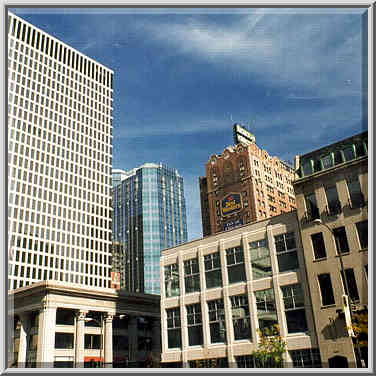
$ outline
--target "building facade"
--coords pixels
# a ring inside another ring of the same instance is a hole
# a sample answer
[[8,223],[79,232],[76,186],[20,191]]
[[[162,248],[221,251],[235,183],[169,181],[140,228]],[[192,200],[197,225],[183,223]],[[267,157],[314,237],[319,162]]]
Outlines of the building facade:
[[161,164],[147,163],[122,175],[124,179],[113,188],[113,238],[114,244],[123,256],[119,254],[120,266],[113,265],[117,271],[122,273],[121,264],[125,265],[125,272],[121,281],[121,287],[129,291],[142,292],[153,294],[160,294],[160,259],[162,250],[186,242],[187,236],[186,211],[183,184],[183,179],[175,169],[171,169]]
[[[200,192],[203,229],[203,235],[207,236],[232,229],[238,226],[284,213],[295,209],[295,197],[292,182],[296,177],[293,168],[276,157],[269,156],[268,152],[258,147],[255,141],[255,137],[239,125],[234,124],[234,140],[239,143],[234,146],[227,147],[221,155],[212,155],[206,165],[206,176],[200,179]],[[249,136],[240,135],[240,131]]]
[[136,367],[159,366],[160,354],[160,330],[159,297],[154,295],[125,293],[112,289],[92,287],[88,288],[74,284],[68,284],[58,281],[45,281],[11,291],[9,295],[9,328],[15,329],[9,332],[8,360],[11,367],[30,368],[111,367]]
[[297,205],[297,213],[301,228],[302,240],[316,328],[323,362],[330,367],[356,367],[356,353],[367,364],[367,349],[357,346],[357,342],[350,337],[351,333],[345,328],[351,325],[344,315],[347,309],[344,305],[344,295],[348,295],[352,312],[365,309],[368,303],[368,147],[368,131],[301,156],[296,158],[299,177],[294,183]]
[[313,318],[298,222],[294,211],[257,222],[168,249],[162,251],[161,268],[161,304],[162,364],[167,367],[195,367],[199,361],[205,366],[247,368],[256,366],[251,353],[257,349],[260,338],[259,331],[264,332],[275,324],[279,326],[281,335],[287,346],[287,351],[284,355],[285,367],[320,367],[321,363]]
[[111,205],[112,124],[113,71],[13,14],[8,13],[8,229],[9,289],[15,289],[43,280],[54,280],[96,287],[110,287]]

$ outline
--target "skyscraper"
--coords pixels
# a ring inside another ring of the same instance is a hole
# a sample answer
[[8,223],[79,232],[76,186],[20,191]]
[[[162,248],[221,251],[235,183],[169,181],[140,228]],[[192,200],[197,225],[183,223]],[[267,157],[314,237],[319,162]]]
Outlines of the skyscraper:
[[96,287],[110,287],[111,198],[112,126],[113,71],[13,14],[9,13],[8,18],[8,226],[9,288],[13,289],[25,286],[41,280],[54,280]]
[[203,235],[206,236],[229,230],[242,225],[288,212],[295,209],[295,197],[292,185],[295,175],[293,168],[283,161],[275,157],[271,157],[266,150],[261,149],[256,143],[256,137],[239,124],[233,124],[235,146],[227,146],[222,155],[212,155],[206,165],[206,176],[200,178],[200,190],[203,228]]
[[113,187],[113,237],[115,249],[121,249],[124,255],[125,272],[121,282],[121,287],[130,291],[160,294],[160,260],[161,250],[178,245],[187,241],[186,211],[183,187],[183,179],[175,169],[171,169],[161,164],[148,163],[120,175],[119,170],[113,172],[122,176],[122,181]]

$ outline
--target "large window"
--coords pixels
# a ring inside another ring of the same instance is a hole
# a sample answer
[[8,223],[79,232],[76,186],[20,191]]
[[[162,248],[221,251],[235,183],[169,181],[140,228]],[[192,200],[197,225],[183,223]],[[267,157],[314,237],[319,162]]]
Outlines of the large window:
[[168,348],[181,348],[181,327],[180,312],[180,308],[178,307],[176,308],[168,309],[166,310],[167,318],[167,326],[168,344]]
[[257,308],[257,315],[259,324],[259,328],[261,332],[265,334],[265,329],[271,328],[278,323],[277,313],[276,308],[274,292],[273,288],[260,291],[255,291],[256,304]]
[[313,220],[320,217],[319,211],[316,199],[315,193],[312,193],[305,196],[305,201],[307,213],[309,220]]
[[359,240],[361,249],[365,249],[368,248],[368,220],[356,223],[356,226]]
[[358,176],[352,176],[346,180],[347,182],[347,186],[349,194],[350,204],[351,208],[358,208],[364,206],[365,201],[364,198],[361,188]]
[[253,279],[258,279],[272,276],[272,269],[271,265],[270,254],[267,243],[267,239],[263,239],[263,240],[251,242],[249,245],[250,250],[252,271]]
[[69,333],[55,333],[55,348],[58,349],[73,349],[73,343],[74,341],[73,334]]
[[339,227],[332,230],[335,238],[337,253],[347,253],[350,251],[348,243],[346,234],[345,227]]
[[178,264],[176,263],[174,264],[168,265],[164,267],[165,277],[165,286],[166,296],[168,297],[179,296],[180,292],[179,285],[179,277]]
[[197,304],[187,305],[186,308],[187,316],[188,336],[188,340],[189,346],[202,345],[203,343],[202,317],[201,308],[200,302]]
[[185,282],[185,292],[188,293],[194,292],[196,291],[200,291],[200,277],[198,259],[196,258],[197,259],[193,259],[185,261],[184,260]]
[[289,351],[293,362],[293,367],[296,368],[311,368],[322,367],[321,359],[319,349],[311,348],[313,349],[307,349]]
[[210,333],[211,343],[218,343],[218,342],[222,343],[226,342],[226,328],[225,323],[224,304],[222,299],[218,299],[216,300],[208,301],[208,313],[209,317]]
[[335,302],[332,285],[330,275],[329,273],[324,273],[326,274],[322,274],[318,275],[318,280],[320,289],[322,305],[325,306],[335,304]]
[[231,248],[227,249],[226,250],[227,267],[229,283],[234,283],[242,281],[246,281],[245,267],[244,262],[244,257],[243,248],[240,246]]
[[234,339],[236,340],[247,339],[251,339],[251,330],[249,310],[248,299],[246,295],[240,295],[236,296],[230,296],[231,301],[232,311],[232,317],[234,332]]
[[314,253],[314,257],[316,260],[326,258],[326,252],[325,245],[323,237],[323,235],[320,231],[320,233],[312,234],[311,236],[313,249]]
[[328,215],[335,215],[341,213],[341,204],[339,200],[338,194],[336,186],[329,186],[331,187],[326,187],[325,190],[327,201],[327,207]]
[[85,349],[100,349],[101,347],[101,335],[87,334],[85,334]]
[[221,268],[220,255],[217,251],[217,253],[214,253],[207,255],[204,256],[205,271],[206,283],[206,288],[211,288],[218,287],[222,286],[222,277]]
[[307,324],[304,306],[304,297],[302,289],[300,284],[290,285],[281,287],[282,292],[283,296],[288,333],[292,333],[303,332],[307,331]]
[[73,310],[68,309],[58,308],[56,312],[56,324],[59,325],[74,325],[74,321],[75,311]]
[[351,301],[355,302],[359,301],[359,295],[356,282],[354,271],[353,269],[349,268],[350,269],[345,269],[345,274],[347,282],[348,287],[348,291],[347,292],[346,287],[343,278],[343,273],[341,270],[341,277],[343,285],[347,295],[350,297]]
[[274,237],[277,256],[279,268],[279,272],[281,273],[295,270],[299,268],[298,258],[297,254],[295,236],[294,232],[290,232],[288,233],[279,235]]

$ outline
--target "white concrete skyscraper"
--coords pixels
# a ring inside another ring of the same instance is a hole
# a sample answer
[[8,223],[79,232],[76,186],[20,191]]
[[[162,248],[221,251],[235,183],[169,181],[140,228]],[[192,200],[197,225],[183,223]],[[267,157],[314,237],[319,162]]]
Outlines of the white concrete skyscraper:
[[110,287],[111,199],[112,133],[113,71],[11,13],[8,13],[8,227],[9,289],[19,288],[43,280],[54,280],[96,287]]

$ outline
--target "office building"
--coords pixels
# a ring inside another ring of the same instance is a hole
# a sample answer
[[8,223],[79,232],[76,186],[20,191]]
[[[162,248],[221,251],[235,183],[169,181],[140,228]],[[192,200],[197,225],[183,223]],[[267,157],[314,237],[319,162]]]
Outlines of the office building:
[[[121,281],[121,287],[129,291],[156,294],[160,294],[160,258],[162,249],[169,248],[187,241],[186,211],[183,186],[183,179],[175,169],[171,169],[161,164],[148,163],[122,174],[116,169],[116,173],[124,179],[113,188],[113,236],[114,246],[118,251],[118,260],[125,265],[125,272]],[[122,266],[114,266],[119,273]]]
[[14,329],[10,334],[8,353],[9,366],[20,368],[116,367],[135,367],[158,366],[160,358],[160,315],[159,310],[160,300],[159,296],[144,294],[136,294],[96,287],[89,287],[57,281],[42,281],[9,292],[9,299],[14,305],[9,314],[9,327]]
[[260,338],[258,330],[262,332],[276,324],[280,326],[280,333],[287,346],[287,350],[284,355],[285,367],[321,367],[321,360],[315,330],[298,223],[295,211],[259,221],[162,251],[161,268],[161,317],[162,351],[161,362],[166,367],[195,367],[198,361],[204,366],[250,368],[257,366],[251,352],[256,351]]
[[328,367],[356,367],[356,354],[362,354],[357,358],[362,358],[362,364],[367,363],[367,348],[359,348],[356,341],[351,339],[351,318],[356,311],[365,310],[368,304],[368,145],[368,131],[313,151],[297,158],[296,165],[299,176],[294,183],[297,205],[297,213],[301,228],[302,241],[315,322],[322,359]]
[[9,289],[16,289],[44,280],[53,280],[102,288],[110,287],[111,207],[112,121],[113,71],[13,14],[9,12],[8,17],[8,229]]
[[203,235],[207,236],[232,229],[242,225],[284,213],[295,209],[295,197],[292,185],[295,175],[293,168],[288,163],[269,155],[267,151],[257,147],[255,136],[237,123],[233,127],[235,145],[227,147],[221,155],[212,155],[206,165],[206,176],[200,178],[200,191],[203,231]]

